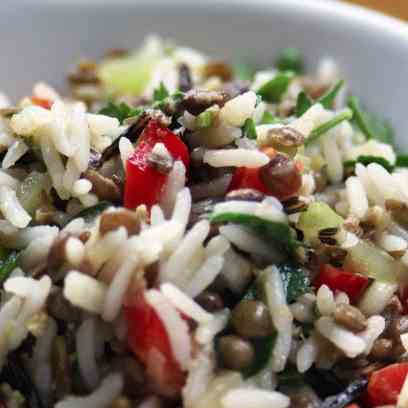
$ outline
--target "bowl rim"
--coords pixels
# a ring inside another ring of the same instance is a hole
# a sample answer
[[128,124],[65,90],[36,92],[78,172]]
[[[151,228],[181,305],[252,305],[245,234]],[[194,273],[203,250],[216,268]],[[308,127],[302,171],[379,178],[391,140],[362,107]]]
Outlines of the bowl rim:
[[[311,1],[299,0],[247,0],[246,2],[242,0],[203,0],[192,4],[191,0],[116,0],[110,3],[105,0],[20,0],[19,5],[45,5],[48,7],[57,8],[62,6],[67,7],[78,7],[85,8],[92,7],[105,8],[126,6],[131,7],[156,8],[165,7],[187,7],[190,11],[193,7],[198,12],[211,6],[223,11],[236,7],[241,10],[245,7],[245,11],[249,9],[262,10],[290,10],[297,14],[304,14],[311,17],[329,13],[332,18],[334,13],[337,18],[347,20],[352,23],[361,25],[374,31],[380,30],[385,30],[389,34],[397,35],[405,41],[408,41],[408,23],[400,19],[363,6],[344,2],[337,0],[315,0]],[[14,1],[3,0],[1,6],[10,7],[17,7]]]

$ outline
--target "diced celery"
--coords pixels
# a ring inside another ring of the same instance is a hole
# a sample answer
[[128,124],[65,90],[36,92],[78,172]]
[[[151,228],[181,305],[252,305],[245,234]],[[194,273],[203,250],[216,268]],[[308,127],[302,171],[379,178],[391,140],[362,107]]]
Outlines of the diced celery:
[[17,196],[20,202],[20,203],[29,214],[33,215],[36,209],[40,207],[43,198],[42,194],[46,188],[47,180],[47,174],[39,173],[34,171],[27,176],[19,186],[17,190]]
[[345,269],[367,276],[380,281],[391,283],[397,282],[401,269],[401,264],[388,254],[377,247],[365,241],[361,240],[358,244],[352,247],[349,251],[344,264]]
[[309,205],[306,211],[301,214],[298,221],[297,228],[303,232],[305,241],[309,243],[316,243],[319,235],[319,231],[328,228],[338,228],[343,222],[343,218],[340,216],[325,203],[321,202],[314,202]]
[[138,51],[127,56],[108,60],[102,63],[99,68],[99,76],[109,93],[114,93],[118,92],[137,95],[141,94],[150,80],[152,75],[152,71],[162,55],[162,47],[154,40],[146,42],[144,46]]

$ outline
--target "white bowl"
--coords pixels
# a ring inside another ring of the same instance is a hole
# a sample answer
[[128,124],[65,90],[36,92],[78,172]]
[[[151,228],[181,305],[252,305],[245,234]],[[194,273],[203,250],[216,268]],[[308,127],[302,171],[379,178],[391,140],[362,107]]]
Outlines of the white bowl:
[[136,47],[146,34],[154,32],[174,38],[180,43],[189,45],[227,59],[239,56],[251,56],[261,63],[271,62],[278,49],[287,46],[294,46],[303,49],[311,67],[323,56],[332,56],[337,59],[353,92],[362,98],[370,109],[390,118],[396,130],[400,146],[408,148],[408,139],[404,139],[408,126],[408,26],[397,20],[356,7],[334,2],[319,0],[178,0],[174,1],[156,0],[119,0],[108,2],[104,0],[38,0],[24,1],[0,0],[0,47],[2,54],[0,61],[0,88],[13,96],[20,96],[29,92],[34,81],[41,79],[58,86],[62,85],[65,74],[74,61],[81,56],[98,56],[106,49],[114,47]]

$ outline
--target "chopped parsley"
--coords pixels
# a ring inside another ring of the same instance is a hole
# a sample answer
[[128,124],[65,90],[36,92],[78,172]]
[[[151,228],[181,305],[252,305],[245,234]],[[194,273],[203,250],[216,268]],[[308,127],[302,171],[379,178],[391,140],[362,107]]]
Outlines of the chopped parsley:
[[393,145],[394,132],[391,126],[388,121],[381,118],[372,113],[363,110],[360,105],[358,98],[354,96],[351,96],[348,101],[348,105],[353,112],[355,122],[358,127],[367,139],[373,139],[383,143]]
[[160,84],[158,88],[154,89],[153,94],[153,98],[154,102],[160,102],[170,96],[170,94],[168,90],[165,86],[163,82],[160,82]]
[[290,83],[296,74],[292,71],[281,71],[276,74],[273,78],[262,85],[257,92],[261,97],[264,101],[272,103],[278,103],[281,99],[284,94],[287,90]]
[[301,73],[304,69],[304,58],[300,50],[296,48],[291,47],[285,48],[281,50],[276,61],[276,65],[279,70],[284,71],[292,71],[296,73]]
[[243,132],[244,130],[244,136],[245,136],[250,139],[255,139],[256,141],[257,135],[256,128],[254,120],[252,118],[248,118],[245,122]]
[[305,144],[306,146],[316,141],[324,134],[341,123],[346,120],[351,120],[353,116],[353,111],[347,110],[338,114],[328,121],[319,126],[312,131],[307,139],[306,139]]
[[112,117],[117,118],[121,124],[127,119],[132,117],[136,117],[140,115],[143,109],[139,107],[135,108],[129,106],[125,103],[116,104],[110,101],[105,107],[101,109],[98,113],[104,115]]
[[355,160],[349,160],[345,162],[344,161],[344,166],[347,167],[353,167],[357,164],[355,163],[360,163],[366,166],[372,163],[376,163],[384,167],[387,171],[391,172],[394,170],[394,166],[384,158],[383,157],[375,156],[361,155]]
[[301,91],[298,95],[295,109],[295,113],[296,117],[299,117],[303,115],[313,104],[313,102],[307,95],[304,91]]

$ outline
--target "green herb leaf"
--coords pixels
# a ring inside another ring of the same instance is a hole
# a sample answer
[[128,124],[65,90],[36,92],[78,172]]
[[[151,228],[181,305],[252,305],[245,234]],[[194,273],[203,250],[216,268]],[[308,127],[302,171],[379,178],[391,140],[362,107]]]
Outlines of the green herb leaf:
[[[351,160],[344,162],[344,166],[347,167],[354,167],[356,163],[361,163],[366,166],[372,163],[376,163],[384,167],[387,171],[391,172],[394,170],[394,166],[385,159],[386,158],[375,156],[371,156],[361,155],[355,160]],[[408,160],[407,163],[408,165]]]
[[113,102],[109,102],[108,105],[101,109],[98,113],[104,115],[112,117],[117,118],[121,124],[127,119],[131,117],[135,117],[140,115],[143,109],[139,107],[137,108],[132,108],[123,102],[119,104],[114,104]]
[[347,110],[335,116],[330,120],[324,123],[316,128],[312,131],[307,139],[306,138],[305,145],[307,146],[316,141],[324,134],[341,123],[346,120],[351,120],[353,116],[352,111]]
[[298,386],[304,384],[304,378],[303,374],[299,373],[297,369],[295,367],[291,366],[287,366],[282,372],[278,373],[278,382],[279,386]]
[[198,115],[195,120],[195,123],[198,128],[203,129],[211,127],[213,123],[213,112],[209,110],[206,110]]
[[254,120],[252,118],[248,118],[245,122],[244,127],[244,136],[248,137],[250,139],[255,139],[256,141],[257,135],[256,128]]
[[310,280],[301,266],[294,263],[288,262],[289,263],[284,263],[277,266],[282,278],[282,280],[288,303],[292,303],[300,296],[306,293],[310,292],[311,288]]
[[256,69],[253,65],[246,63],[235,63],[233,67],[234,75],[237,79],[244,80],[252,81],[254,77],[256,70]]
[[254,361],[252,365],[247,369],[242,372],[244,378],[248,378],[255,375],[263,369],[268,365],[271,358],[272,353],[276,338],[276,334],[263,338],[255,339],[254,338],[251,342],[254,349]]
[[396,159],[396,167],[408,167],[408,155],[398,155]]
[[354,96],[351,96],[348,101],[348,105],[353,112],[355,122],[363,134],[369,139],[373,139],[385,143],[392,145],[393,144],[394,132],[391,126],[387,120],[382,119],[378,117],[374,114],[363,110],[360,105],[358,98]]
[[298,96],[295,111],[296,118],[301,116],[313,105],[313,101],[308,97],[304,91],[301,91]]
[[164,100],[165,99],[170,95],[169,92],[162,81],[160,84],[158,88],[154,89],[153,94],[153,99],[155,102],[159,102]]
[[280,101],[284,93],[286,92],[291,81],[295,76],[294,72],[290,71],[284,71],[282,72],[278,72],[275,77],[263,84],[257,92],[265,101],[272,103],[276,103]]
[[0,285],[4,285],[3,284],[7,279],[10,275],[13,270],[18,266],[19,257],[19,253],[16,251],[11,251],[5,258],[0,261]]
[[291,48],[285,48],[281,50],[278,57],[276,61],[276,65],[278,69],[282,71],[289,70],[294,72],[299,73],[303,72],[304,68],[304,58],[302,54],[299,49],[290,47]]
[[300,244],[295,238],[288,224],[281,222],[276,222],[268,220],[250,214],[226,212],[211,216],[210,221],[215,224],[229,222],[246,226],[250,228],[266,239],[269,239],[279,243],[289,250],[292,250]]
[[274,124],[281,123],[281,120],[268,111],[265,111],[261,120],[260,124]]
[[331,109],[334,101],[341,88],[342,88],[344,84],[344,80],[339,80],[333,87],[333,88],[329,90],[326,94],[319,98],[317,102],[321,104],[324,108],[329,109]]

